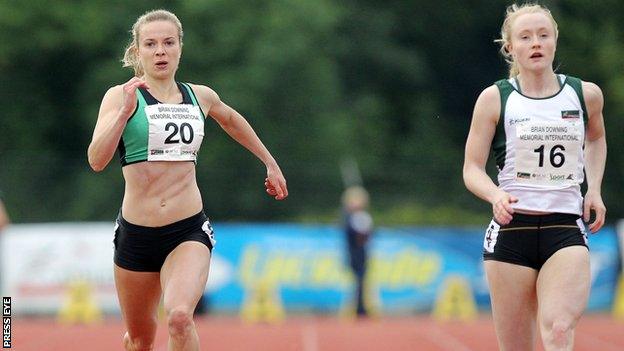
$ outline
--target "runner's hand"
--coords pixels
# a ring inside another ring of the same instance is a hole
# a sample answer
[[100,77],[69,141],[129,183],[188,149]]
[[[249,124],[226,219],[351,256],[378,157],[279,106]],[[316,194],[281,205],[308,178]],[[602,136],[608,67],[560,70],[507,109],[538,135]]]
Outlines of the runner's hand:
[[142,79],[137,77],[134,77],[123,85],[123,96],[122,105],[120,109],[120,113],[127,118],[130,118],[136,109],[137,105],[137,99],[136,90],[140,87],[150,89],[146,82]]
[[494,220],[501,225],[506,225],[510,223],[513,217],[514,210],[511,205],[513,203],[517,203],[518,199],[506,192],[502,192],[501,194],[493,204],[493,210]]
[[595,221],[589,224],[589,228],[592,233],[595,233],[601,229],[604,224],[605,220],[606,212],[606,208],[602,200],[600,193],[588,191],[585,196],[584,200],[583,213],[583,220],[588,224],[590,220],[591,211],[593,210],[595,214]]
[[267,176],[264,183],[267,193],[271,196],[275,197],[276,200],[283,200],[288,196],[288,192],[287,188],[286,181],[279,167],[276,165],[271,167],[267,167]]

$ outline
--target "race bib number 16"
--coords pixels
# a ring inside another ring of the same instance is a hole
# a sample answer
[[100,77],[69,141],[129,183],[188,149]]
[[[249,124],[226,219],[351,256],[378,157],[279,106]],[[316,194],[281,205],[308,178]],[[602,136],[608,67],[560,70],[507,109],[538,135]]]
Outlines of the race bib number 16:
[[579,157],[583,141],[581,125],[577,123],[558,124],[554,123],[521,123],[516,126],[515,150],[516,150],[515,162],[516,180],[520,182],[538,185],[551,185],[578,184],[581,180],[578,175]]

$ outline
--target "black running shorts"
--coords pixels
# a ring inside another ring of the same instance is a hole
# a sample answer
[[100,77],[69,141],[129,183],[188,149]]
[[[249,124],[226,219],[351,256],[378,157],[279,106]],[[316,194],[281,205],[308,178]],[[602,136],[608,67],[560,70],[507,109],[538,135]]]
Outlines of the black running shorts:
[[187,241],[197,241],[206,245],[211,251],[215,243],[214,232],[206,215],[202,211],[193,216],[161,227],[147,227],[133,224],[126,221],[120,213],[116,221],[114,240],[114,263],[122,268],[134,271],[149,272],[159,272],[167,256],[181,243]]
[[510,224],[500,226],[495,220],[491,221],[486,231],[483,246],[483,260],[493,260],[526,266],[539,270],[549,257],[562,248],[576,245],[588,247],[586,231],[582,220],[578,215],[557,213],[545,215],[528,215],[515,213]]

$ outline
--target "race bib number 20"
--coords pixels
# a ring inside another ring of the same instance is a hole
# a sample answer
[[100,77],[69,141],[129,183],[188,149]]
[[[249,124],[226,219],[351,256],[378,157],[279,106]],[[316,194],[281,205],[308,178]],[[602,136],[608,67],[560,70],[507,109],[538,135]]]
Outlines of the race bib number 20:
[[195,161],[204,135],[204,121],[198,106],[183,104],[157,104],[144,107],[149,125],[148,154],[148,161]]
[[579,155],[583,142],[582,126],[578,123],[568,123],[564,124],[552,123],[521,123],[516,126],[515,150],[516,150],[515,162],[516,180],[520,182],[538,185],[550,185],[577,184],[581,182],[578,175]]

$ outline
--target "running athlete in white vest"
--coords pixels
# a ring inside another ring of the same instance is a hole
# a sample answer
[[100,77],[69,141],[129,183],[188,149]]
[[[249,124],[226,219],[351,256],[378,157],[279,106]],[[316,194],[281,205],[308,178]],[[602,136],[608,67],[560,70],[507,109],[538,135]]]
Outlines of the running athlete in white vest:
[[204,119],[208,114],[234,139],[248,149],[266,165],[267,173],[265,183],[267,193],[279,200],[286,198],[288,193],[285,179],[277,163],[244,118],[221,100],[215,92],[206,86],[175,82],[175,77],[181,54],[183,33],[181,23],[175,15],[168,11],[158,10],[149,12],[138,18],[132,29],[133,39],[126,51],[124,66],[133,66],[136,76],[124,84],[110,88],[103,99],[88,153],[90,166],[97,172],[104,169],[118,149],[125,183],[125,190],[122,207],[115,228],[115,258],[114,275],[123,318],[127,328],[122,342],[127,351],[152,350],[156,333],[158,305],[162,294],[168,324],[169,350],[199,350],[199,341],[193,321],[193,312],[206,284],[211,253],[216,242],[209,222],[202,210],[202,199],[196,182],[195,163],[204,133]]
[[[499,81],[482,92],[475,105],[472,122],[466,145],[463,175],[467,189],[493,205],[493,219],[486,230],[483,248],[484,264],[490,290],[493,317],[500,350],[534,350],[538,326],[545,350],[573,350],[574,329],[586,306],[590,289],[589,253],[583,221],[590,222],[590,212],[595,212],[595,218],[588,228],[596,233],[604,223],[606,210],[601,197],[601,185],[606,159],[606,143],[602,110],[603,96],[599,86],[565,75],[555,74],[552,67],[558,36],[557,25],[549,10],[539,5],[509,6],[501,32],[501,51],[511,66],[509,79]],[[494,152],[499,171],[498,186],[486,175],[485,167],[490,147]],[[583,200],[579,184],[587,180],[587,191]]]

